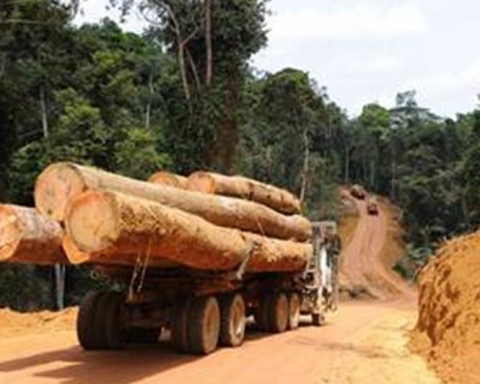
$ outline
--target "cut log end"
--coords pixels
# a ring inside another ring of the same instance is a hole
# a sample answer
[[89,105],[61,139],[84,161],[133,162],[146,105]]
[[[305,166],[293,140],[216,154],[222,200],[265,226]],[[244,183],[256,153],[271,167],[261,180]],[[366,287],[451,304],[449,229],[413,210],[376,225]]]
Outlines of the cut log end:
[[0,205],[0,261],[9,262],[49,265],[57,263],[64,263],[67,261],[61,245],[61,240],[63,232],[61,226],[53,220],[40,215],[35,209],[13,205]]
[[154,174],[148,179],[148,182],[155,184],[165,185],[173,187],[182,189],[186,189],[187,180],[185,177],[168,172],[162,171]]
[[[118,207],[115,200],[111,194],[105,192],[92,190],[84,193],[71,202],[67,209],[65,216],[67,224],[67,234],[72,237],[73,242],[78,246],[79,250],[87,252],[98,249],[107,249],[110,245],[112,240],[118,237],[119,230],[118,225],[118,220],[119,216]],[[82,209],[75,209],[81,205]]]
[[209,194],[215,194],[216,190],[216,183],[214,178],[209,173],[200,171],[192,174],[188,177],[186,184],[186,189],[193,191],[198,192]]
[[81,264],[89,261],[90,256],[89,255],[89,254],[81,251],[77,248],[69,236],[64,236],[62,242],[62,246],[71,264]]
[[11,257],[15,250],[18,246],[20,242],[21,238],[22,230],[14,211],[10,206],[5,205],[1,205],[0,208],[0,261],[8,261]]
[[192,174],[188,177],[187,184],[187,189],[198,192],[228,196],[251,200],[269,207],[281,213],[288,215],[300,213],[301,209],[300,201],[289,191],[266,184],[241,176],[228,176],[215,173],[198,171]]
[[40,213],[57,221],[63,221],[66,207],[69,201],[84,191],[87,187],[81,175],[73,165],[69,163],[55,163],[45,169],[37,179],[34,193],[35,205]]

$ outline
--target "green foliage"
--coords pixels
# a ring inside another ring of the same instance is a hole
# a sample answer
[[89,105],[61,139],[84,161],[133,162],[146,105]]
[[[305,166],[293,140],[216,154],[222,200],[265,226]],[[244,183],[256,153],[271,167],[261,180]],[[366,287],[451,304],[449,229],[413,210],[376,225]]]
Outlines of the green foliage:
[[337,184],[340,164],[337,154],[332,146],[338,127],[346,118],[335,104],[330,102],[324,90],[318,88],[307,73],[293,69],[286,69],[276,73],[266,75],[259,79],[251,79],[244,90],[244,102],[242,120],[242,132],[236,169],[240,172],[261,180],[282,186],[298,194],[303,198],[305,211],[314,219],[335,217]]
[[8,306],[17,310],[27,311],[30,310],[51,308],[53,304],[51,286],[49,283],[52,273],[52,269],[44,267],[36,267],[32,265],[0,264],[0,281],[3,287],[0,293],[0,308]]
[[193,0],[174,0],[164,1],[142,0],[135,1],[125,0],[119,3],[126,10],[136,3],[149,18],[156,22],[149,32],[159,44],[166,47],[169,53],[177,59],[178,67],[178,74],[165,90],[165,98],[169,98],[169,105],[166,114],[167,127],[165,138],[168,146],[174,149],[172,156],[174,165],[178,171],[187,172],[200,168],[208,168],[232,172],[240,134],[239,111],[250,58],[266,44],[266,30],[265,26],[266,8],[266,0],[203,1]]
[[119,172],[125,175],[136,178],[145,180],[156,171],[160,169],[166,169],[170,167],[171,163],[168,155],[158,153],[156,146],[158,140],[152,132],[143,128],[135,128],[129,130],[123,140],[116,143],[115,148],[115,159]]

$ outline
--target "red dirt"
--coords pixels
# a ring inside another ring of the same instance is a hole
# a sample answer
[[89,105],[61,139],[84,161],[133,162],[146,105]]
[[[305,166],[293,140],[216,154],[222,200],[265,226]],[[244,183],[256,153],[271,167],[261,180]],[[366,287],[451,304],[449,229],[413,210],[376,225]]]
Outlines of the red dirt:
[[445,380],[450,383],[477,384],[480,378],[480,231],[470,235],[457,238],[449,242],[440,249],[436,257],[424,268],[419,277],[419,319],[415,330],[412,334],[411,348],[415,351],[421,352]]
[[77,308],[69,308],[61,312],[54,312],[46,311],[31,313],[21,313],[15,312],[9,309],[0,309],[0,339],[4,339],[32,333],[54,331],[71,330],[75,321],[77,312]]
[[249,332],[245,343],[241,348],[231,349],[225,348],[203,358],[175,354],[166,342],[162,342],[155,348],[133,349],[117,352],[85,352],[80,349],[73,329],[75,320],[67,315],[65,319],[70,323],[69,330],[49,331],[40,324],[23,335],[0,340],[0,383],[54,383],[75,384],[95,382],[124,384],[143,383],[184,383],[209,384],[264,383],[288,384],[295,382],[305,384],[334,383],[351,383],[360,384],[383,383],[403,384],[408,383],[435,384],[439,383],[421,358],[411,353],[407,347],[406,331],[415,325],[415,311],[411,301],[409,288],[397,279],[382,260],[392,257],[381,253],[387,250],[385,239],[389,242],[388,217],[383,211],[377,218],[366,215],[363,204],[358,201],[358,225],[343,255],[343,271],[349,279],[357,279],[375,294],[387,300],[352,301],[341,305],[337,313],[327,318],[327,325],[319,328],[306,325],[295,331],[272,335]]

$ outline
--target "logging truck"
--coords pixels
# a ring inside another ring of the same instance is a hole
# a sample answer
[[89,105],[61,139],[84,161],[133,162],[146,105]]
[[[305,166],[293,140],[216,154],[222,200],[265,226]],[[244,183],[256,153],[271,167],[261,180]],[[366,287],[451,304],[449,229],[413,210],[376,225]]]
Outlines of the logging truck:
[[156,343],[163,332],[170,333],[171,343],[177,352],[197,354],[209,354],[219,346],[238,347],[243,343],[247,324],[252,317],[257,330],[269,333],[279,333],[298,328],[301,315],[311,316],[312,325],[323,325],[325,312],[325,288],[322,282],[321,259],[325,256],[323,232],[315,230],[313,240],[315,256],[304,269],[281,272],[253,273],[247,272],[249,260],[248,256],[235,270],[222,273],[214,270],[204,271],[186,268],[169,269],[155,268],[144,269],[140,264],[133,269],[114,266],[96,266],[95,271],[100,275],[125,287],[124,292],[91,292],[82,300],[77,321],[77,333],[80,344],[85,350],[106,350],[119,349],[130,343]]
[[323,321],[325,292],[331,292],[325,285],[325,243],[322,231],[301,214],[300,201],[288,191],[240,176],[229,176],[206,172],[196,172],[187,177],[161,172],[154,175],[146,182],[71,163],[57,163],[49,166],[37,177],[34,196],[36,209],[0,204],[0,261],[50,265],[67,264],[92,266],[96,274],[111,282],[120,290],[101,292],[91,292],[82,300],[77,320],[77,332],[80,345],[87,350],[109,350],[121,348],[129,343],[155,343],[162,332],[169,333],[174,348],[183,353],[209,354],[219,345],[235,347],[244,341],[247,318],[252,317],[260,331],[276,333],[298,328],[301,314],[312,316],[313,324],[320,325]]
[[370,197],[367,202],[366,209],[368,214],[371,215],[377,215],[379,214],[378,203],[376,198],[374,197]]
[[363,200],[364,199],[366,195],[366,191],[365,190],[361,185],[356,184],[352,186],[350,190],[351,195],[356,198],[359,199]]

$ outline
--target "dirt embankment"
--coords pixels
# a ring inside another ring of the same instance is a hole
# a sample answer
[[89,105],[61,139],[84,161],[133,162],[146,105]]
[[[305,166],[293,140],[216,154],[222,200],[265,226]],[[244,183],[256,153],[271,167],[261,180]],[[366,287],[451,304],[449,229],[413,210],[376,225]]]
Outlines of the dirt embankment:
[[412,334],[411,346],[413,350],[422,353],[444,380],[450,383],[477,384],[480,380],[480,231],[473,234],[454,239],[443,246],[432,260],[419,275],[419,316],[417,325]]
[[21,313],[15,312],[9,309],[0,309],[0,338],[5,339],[11,337],[17,337],[22,335],[41,332],[70,330],[74,329],[74,326],[78,309],[76,308],[69,308],[60,312],[55,312],[45,311],[29,313]]

